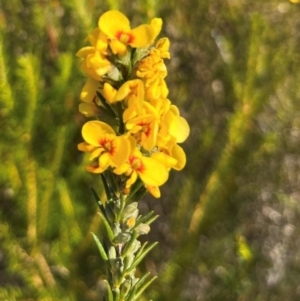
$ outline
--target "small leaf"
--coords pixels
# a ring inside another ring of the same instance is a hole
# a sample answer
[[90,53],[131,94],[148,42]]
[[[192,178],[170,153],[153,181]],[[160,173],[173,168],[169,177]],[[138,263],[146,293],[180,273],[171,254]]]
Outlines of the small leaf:
[[112,195],[107,182],[105,177],[102,173],[101,175],[101,178],[103,183],[106,195],[108,200],[112,199]]
[[147,224],[142,223],[140,224],[136,227],[135,226],[135,230],[138,235],[142,235],[147,234],[150,232],[150,226]]
[[125,300],[125,296],[127,295],[130,290],[132,283],[132,279],[126,279],[121,285],[120,291],[121,293],[121,300]]
[[143,183],[139,178],[131,187],[130,194],[128,195],[126,199],[126,203],[130,202],[128,201],[132,199],[134,200],[132,201],[136,200],[134,199],[141,200],[136,197],[136,194],[140,194],[138,193],[140,189],[144,190],[146,193],[146,188],[145,188]]
[[126,245],[123,251],[122,257],[124,257],[122,258],[126,257],[129,252],[130,252],[132,244],[134,243],[137,237],[137,235],[135,231],[134,230],[133,234],[132,234],[130,239]]
[[111,228],[109,223],[106,218],[102,213],[101,211],[97,213],[102,217],[102,219],[104,224],[109,238],[111,242],[112,240],[113,242],[114,237],[114,234]]
[[113,295],[112,290],[110,286],[110,285],[107,280],[103,280],[105,283],[107,288],[108,300],[109,301],[114,301],[113,299]]
[[130,240],[131,236],[130,234],[126,233],[122,233],[118,234],[113,240],[113,243],[116,244],[124,244]]
[[[152,220],[150,219],[154,218],[154,211],[150,211],[149,213],[144,216],[139,216],[136,222],[136,226],[142,223],[146,223],[149,224],[148,220]],[[157,216],[158,218],[158,215]]]
[[123,211],[122,217],[123,219],[127,219],[132,217],[136,218],[138,215],[137,202],[134,202],[130,204],[125,207]]
[[108,259],[108,257],[101,243],[96,235],[92,232],[91,233],[92,235],[94,240],[95,240],[96,243],[101,256],[103,259],[103,260],[107,261]]
[[109,169],[108,172],[105,173],[106,177],[107,177],[108,183],[111,188],[113,192],[114,193],[115,193],[119,191],[116,180],[115,176]]
[[136,300],[143,292],[157,277],[158,276],[154,276],[139,289],[138,290],[135,294],[135,296],[133,300]]
[[93,196],[94,196],[96,201],[97,201],[98,206],[102,213],[105,215],[105,209],[102,202],[101,201],[101,200],[95,190],[91,187],[89,188],[91,189]]
[[134,261],[134,262],[131,266],[126,272],[128,271],[129,272],[133,270],[143,259],[158,243],[159,242],[154,242],[154,243],[150,245],[144,250],[139,254],[138,253]]
[[110,246],[108,252],[108,258],[111,259],[116,259],[117,256],[116,251],[114,246]]
[[105,214],[109,222],[114,223],[115,219],[115,215],[116,216],[113,210],[112,211],[112,207],[110,203],[111,202],[107,202],[105,205]]

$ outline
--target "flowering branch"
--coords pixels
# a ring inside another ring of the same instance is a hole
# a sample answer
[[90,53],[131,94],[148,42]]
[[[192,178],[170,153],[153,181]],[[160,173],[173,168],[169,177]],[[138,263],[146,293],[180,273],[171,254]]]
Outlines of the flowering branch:
[[107,296],[104,300],[113,301],[122,300],[135,301],[155,278],[148,273],[140,278],[135,277],[136,267],[157,243],[148,244],[147,242],[142,245],[138,237],[150,231],[150,225],[157,217],[152,211],[144,216],[139,215],[138,202],[147,191],[156,198],[160,197],[159,187],[167,181],[170,169],[180,170],[185,166],[186,158],[184,151],[178,144],[185,141],[189,134],[189,127],[185,119],[181,117],[178,108],[167,99],[168,89],[165,80],[167,72],[163,59],[169,59],[169,41],[166,37],[159,40],[152,46],[162,27],[162,20],[156,17],[148,24],[144,24],[132,29],[126,16],[114,10],[104,13],[100,18],[97,27],[87,36],[91,46],[82,47],[76,54],[82,59],[81,67],[88,79],[80,95],[82,102],[79,106],[79,111],[87,117],[92,117],[96,120],[87,121],[82,128],[83,142],[78,145],[79,150],[90,154],[87,171],[101,175],[107,198],[105,202],[91,189],[99,205],[100,213],[107,234],[100,241],[96,235],[92,234],[107,268]]

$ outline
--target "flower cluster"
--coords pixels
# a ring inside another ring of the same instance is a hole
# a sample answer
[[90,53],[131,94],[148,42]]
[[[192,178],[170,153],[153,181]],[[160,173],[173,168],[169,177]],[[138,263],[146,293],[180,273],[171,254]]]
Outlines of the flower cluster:
[[79,107],[80,112],[86,116],[96,119],[88,121],[83,125],[82,134],[84,141],[78,145],[79,150],[90,153],[90,163],[87,167],[88,171],[95,173],[102,173],[109,170],[121,180],[123,193],[128,194],[137,180],[141,180],[148,191],[156,197],[160,196],[159,187],[167,181],[170,169],[180,170],[185,166],[186,158],[184,151],[178,144],[183,142],[189,136],[189,127],[185,119],[181,117],[178,109],[168,98],[168,89],[165,79],[168,71],[163,60],[170,58],[169,47],[169,39],[163,38],[153,44],[162,27],[162,20],[156,17],[148,24],[143,24],[132,29],[126,16],[114,9],[105,13],[100,17],[97,28],[92,31],[87,38],[91,45],[78,50],[77,55],[82,59],[81,67],[88,79],[81,92],[81,98],[82,102]]

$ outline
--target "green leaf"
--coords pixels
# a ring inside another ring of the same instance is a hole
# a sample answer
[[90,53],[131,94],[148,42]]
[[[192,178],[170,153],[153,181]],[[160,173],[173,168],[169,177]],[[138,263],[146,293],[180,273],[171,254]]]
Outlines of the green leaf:
[[158,243],[159,242],[155,242],[150,245],[144,250],[141,252],[137,252],[140,254],[137,254],[135,259],[133,263],[129,269],[127,269],[126,273],[129,272],[131,272],[143,259]]
[[123,256],[123,258],[127,256],[128,251],[130,250],[132,245],[136,239],[137,238],[137,234],[134,230],[133,234],[132,234],[130,239],[126,245],[123,251],[122,258]]
[[111,287],[107,280],[103,280],[105,283],[107,288],[108,300],[109,301],[114,301],[113,299],[113,295]]
[[116,222],[115,221],[116,215],[113,210],[111,203],[111,201],[107,201],[109,202],[106,202],[105,207],[105,214],[107,218],[108,221],[112,223]]
[[126,199],[126,203],[127,203],[132,200],[135,201],[139,201],[141,199],[142,195],[142,193],[145,194],[146,192],[146,188],[145,188],[143,183],[139,178],[132,186],[129,194]]
[[151,273],[149,272],[147,272],[144,276],[137,281],[134,285],[135,286],[138,288],[142,286],[148,279],[148,277],[149,277]]
[[102,174],[101,173],[101,177],[104,187],[107,198],[107,200],[108,200],[112,199],[112,195],[106,179],[104,175]]
[[157,277],[158,276],[154,276],[147,282],[136,292],[133,300],[136,300],[143,292]]
[[96,243],[99,251],[103,260],[107,261],[108,259],[108,257],[101,243],[96,235],[92,232],[91,233],[92,235],[94,240],[95,240]]
[[130,204],[125,207],[123,211],[122,216],[123,219],[127,219],[132,217],[136,218],[138,215],[137,202],[134,202]]
[[114,237],[113,242],[115,244],[124,244],[130,240],[131,236],[129,233],[119,233],[118,235]]
[[155,216],[154,215],[154,211],[150,211],[149,213],[144,216],[139,216],[137,219],[135,227],[136,226],[137,226],[142,223],[146,223],[149,224],[149,222],[147,222],[155,217],[155,220],[158,216],[159,215]]
[[[105,176],[107,180],[108,186],[111,187],[112,192],[115,193],[119,191],[116,181],[115,175],[109,170],[106,173],[105,171]],[[117,198],[116,195],[115,198]]]
[[125,301],[130,301],[134,300],[135,296],[135,295],[137,288],[138,287],[134,286],[130,289],[128,296],[127,294]]
[[104,224],[109,238],[111,242],[112,240],[113,242],[114,236],[114,234],[107,219],[106,218],[102,213],[101,211],[97,213],[102,217],[102,219]]
[[149,225],[145,223],[142,223],[140,224],[136,227],[135,228],[136,233],[139,235],[144,235],[149,233],[150,231],[150,227]]
[[104,215],[106,214],[105,211],[104,205],[103,204],[101,200],[95,190],[91,187],[89,188],[91,189],[93,196],[94,196],[99,208]]

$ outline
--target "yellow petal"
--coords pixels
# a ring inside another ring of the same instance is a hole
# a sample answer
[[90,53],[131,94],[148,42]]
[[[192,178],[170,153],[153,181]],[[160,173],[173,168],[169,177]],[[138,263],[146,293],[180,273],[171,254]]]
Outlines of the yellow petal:
[[76,56],[83,58],[84,58],[89,54],[93,53],[94,51],[94,47],[90,46],[86,46],[88,47],[84,47],[79,50],[76,54]]
[[171,167],[176,170],[182,170],[186,163],[186,157],[185,153],[182,148],[178,145],[176,143],[172,149],[170,155],[177,160],[177,164],[175,166]]
[[100,156],[101,154],[102,152],[103,154],[104,149],[102,148],[98,148],[94,150],[91,154],[89,160],[91,161]]
[[112,154],[111,155],[111,159],[114,165],[114,166],[118,167],[122,165],[128,158],[130,154],[131,150],[131,145],[127,137],[125,136],[119,136],[115,138],[113,142],[114,144],[114,150]]
[[134,80],[130,80],[125,82],[119,89],[115,97],[116,101],[124,100],[128,97],[131,96],[131,97],[135,96],[139,102],[144,100],[144,85],[142,81],[143,80],[137,79]]
[[131,33],[133,37],[132,42],[128,41],[130,42],[128,43],[131,47],[138,48],[142,48],[147,46],[150,45],[153,39],[154,35],[154,31],[151,25],[147,25],[145,24],[137,27],[132,30]]
[[156,48],[159,50],[160,54],[161,59],[162,58],[166,58],[170,59],[169,46],[170,48],[170,42],[168,38],[160,38],[156,44]]
[[96,91],[98,90],[99,86],[99,82],[91,78],[89,78],[83,88],[80,95],[80,98],[83,102],[92,103],[96,95]]
[[97,74],[95,70],[95,69],[92,68],[87,66],[87,62],[85,59],[81,64],[81,68],[84,73],[88,76],[94,79],[95,80],[100,81],[102,80],[102,76]]
[[98,25],[101,31],[106,34],[109,38],[116,38],[119,32],[129,32],[131,28],[130,27],[130,23],[128,19],[125,15],[118,11],[114,10],[111,10],[105,13],[99,18]]
[[105,134],[108,134],[115,135],[115,133],[113,129],[107,124],[103,122],[99,121],[89,121],[83,125],[82,130],[82,136],[85,141],[89,144],[90,144],[94,146],[99,146],[101,137]]
[[115,102],[115,97],[117,93],[117,90],[112,86],[108,83],[106,82],[103,87],[102,94],[109,104],[111,104]]
[[79,104],[79,110],[84,116],[89,117],[98,115],[100,112],[100,110],[94,104],[90,103],[83,103]]
[[152,44],[153,42],[159,34],[161,30],[162,26],[163,23],[161,18],[155,18],[151,20],[150,26],[152,27],[153,31],[153,35],[151,43]]
[[105,171],[106,170],[99,166],[89,165],[88,165],[86,168],[87,171],[93,173],[101,173]]
[[176,166],[177,160],[174,158],[162,152],[156,152],[158,153],[153,153],[151,157],[162,163],[165,167],[169,169],[170,168]]
[[96,147],[89,144],[85,142],[81,142],[83,143],[79,143],[78,146],[77,144],[78,150],[85,152],[91,152],[95,150],[96,148]]
[[98,38],[100,33],[100,29],[98,28],[96,28],[92,30],[88,35],[88,37],[87,37],[91,45],[95,47],[97,43]]
[[176,138],[176,142],[179,143],[181,143],[185,141],[189,135],[190,131],[189,125],[188,124],[186,120],[182,117],[178,116],[174,116],[174,117],[170,125],[169,132],[170,135]]
[[162,164],[158,161],[152,158],[146,157],[141,158],[142,163],[142,167],[138,170],[137,171],[141,179],[146,185],[153,186],[159,186],[163,184],[167,181],[168,177],[168,172],[164,165]]
[[99,166],[103,171],[107,169],[109,167],[110,163],[110,157],[108,153],[103,153],[99,158]]
[[155,186],[146,186],[147,191],[153,196],[156,198],[160,198],[161,195],[159,187]]
[[132,183],[133,185],[136,181],[138,177],[137,172],[135,171],[133,171],[130,176],[128,180],[126,182],[126,188],[128,188],[132,186]]
[[113,171],[114,173],[118,175],[124,174],[128,171],[133,169],[131,167],[128,163],[124,163],[118,167],[116,167]]
[[127,46],[123,43],[118,40],[112,40],[110,43],[110,47],[112,51],[114,54],[118,54],[122,56],[123,55],[125,54],[127,50]]

